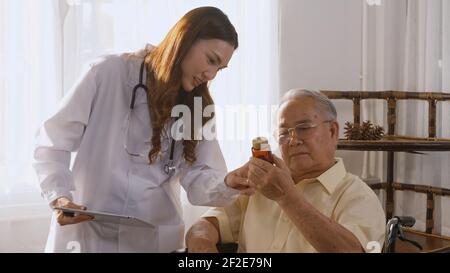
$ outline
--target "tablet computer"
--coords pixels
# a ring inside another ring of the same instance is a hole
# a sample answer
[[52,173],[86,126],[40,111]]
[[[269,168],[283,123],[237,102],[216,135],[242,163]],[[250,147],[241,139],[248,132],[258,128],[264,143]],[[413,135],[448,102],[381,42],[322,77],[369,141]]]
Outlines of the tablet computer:
[[83,215],[87,215],[93,217],[92,221],[105,222],[114,223],[124,225],[136,226],[138,227],[155,228],[155,226],[143,220],[136,217],[109,213],[94,211],[77,209],[62,207],[54,207],[54,209],[62,211],[65,215],[70,216]]

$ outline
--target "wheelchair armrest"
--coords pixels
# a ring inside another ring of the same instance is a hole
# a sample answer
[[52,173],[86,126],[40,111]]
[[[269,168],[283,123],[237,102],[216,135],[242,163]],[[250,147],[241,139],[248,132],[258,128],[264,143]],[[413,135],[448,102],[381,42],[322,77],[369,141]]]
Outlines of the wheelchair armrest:
[[217,246],[219,253],[236,253],[238,248],[238,244],[236,243],[230,243],[222,244],[218,243]]
[[[236,253],[238,248],[238,244],[236,243],[230,243],[222,244],[220,243],[216,245],[219,253]],[[189,253],[188,248],[182,248],[184,249],[179,249],[172,252],[173,253]]]

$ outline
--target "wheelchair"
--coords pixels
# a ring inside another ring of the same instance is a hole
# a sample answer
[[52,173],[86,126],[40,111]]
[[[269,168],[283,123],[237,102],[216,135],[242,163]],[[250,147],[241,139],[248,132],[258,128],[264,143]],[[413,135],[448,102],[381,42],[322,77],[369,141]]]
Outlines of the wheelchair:
[[[413,252],[424,253],[450,253],[450,241],[447,237],[439,235],[429,234],[409,229],[407,232],[414,238],[420,241],[422,245],[416,241],[406,238],[405,235],[404,228],[410,228],[414,226],[415,222],[415,218],[408,216],[395,216],[389,220],[386,225],[385,242],[381,253],[386,253],[405,252],[409,253]],[[396,248],[396,243],[397,239],[402,241],[402,246]],[[407,247],[403,242],[407,243],[414,246],[413,248]]]
[[421,252],[424,248],[417,242],[413,240],[407,239],[403,230],[404,227],[413,227],[415,223],[415,218],[408,216],[395,216],[389,220],[386,225],[385,239],[384,246],[382,252],[385,253],[394,253],[396,248],[396,243],[397,239],[411,244],[418,248]]

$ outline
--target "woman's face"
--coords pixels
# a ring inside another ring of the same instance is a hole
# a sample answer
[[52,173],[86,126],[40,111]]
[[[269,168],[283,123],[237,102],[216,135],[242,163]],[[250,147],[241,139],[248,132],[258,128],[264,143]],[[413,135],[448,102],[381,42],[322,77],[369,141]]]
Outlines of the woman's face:
[[216,75],[219,70],[226,68],[234,52],[234,46],[225,41],[218,39],[198,39],[192,46],[181,63],[182,75],[182,86],[185,91],[189,92],[193,90],[194,88],[215,78]]

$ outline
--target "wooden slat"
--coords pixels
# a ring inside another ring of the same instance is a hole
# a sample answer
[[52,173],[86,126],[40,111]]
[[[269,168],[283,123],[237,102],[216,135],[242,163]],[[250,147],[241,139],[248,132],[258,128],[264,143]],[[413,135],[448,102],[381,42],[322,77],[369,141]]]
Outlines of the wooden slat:
[[393,182],[393,186],[395,190],[405,190],[412,191],[420,193],[431,193],[435,195],[444,196],[450,196],[450,189],[445,188],[435,187],[425,185],[409,184],[395,182],[394,184]]
[[390,98],[388,100],[388,133],[389,135],[393,135],[395,134],[396,120],[396,99]]
[[369,141],[361,140],[350,140],[340,139],[337,146],[338,150],[348,150],[371,151],[396,151],[400,152],[417,151],[450,151],[450,141],[441,141],[413,140],[398,141],[396,140],[373,140]]
[[360,118],[361,114],[360,109],[360,99],[358,98],[353,98],[353,108],[354,124],[360,124]]
[[383,99],[394,98],[398,100],[416,99],[417,100],[428,100],[433,99],[439,101],[445,101],[450,100],[450,93],[430,92],[418,92],[396,91],[341,91],[323,90],[319,90],[331,99],[348,99],[352,100],[353,98],[366,99]]
[[387,219],[391,219],[393,217],[394,207],[395,209],[394,198],[394,191],[393,187],[394,179],[394,152],[388,152],[387,162],[386,193],[386,215]]
[[376,190],[385,189],[386,187],[386,183],[377,183],[373,184],[369,185],[369,186],[372,190]]
[[428,134],[430,138],[432,138],[436,137],[436,100],[432,99],[430,99],[429,102],[429,113],[428,118],[429,116],[428,129]]
[[427,194],[427,201],[426,220],[426,233],[432,234],[431,233],[433,232],[434,224],[434,197],[433,193],[429,192]]

